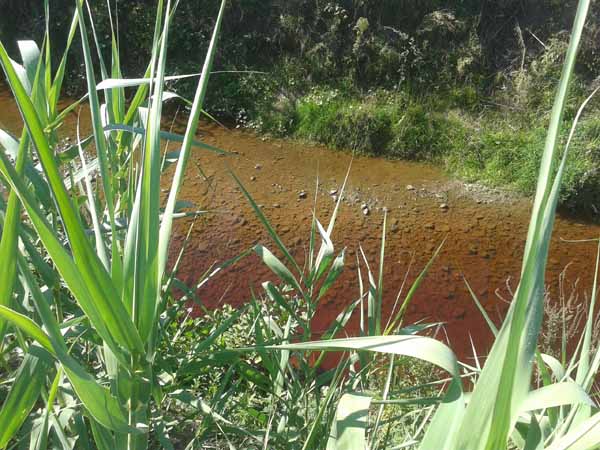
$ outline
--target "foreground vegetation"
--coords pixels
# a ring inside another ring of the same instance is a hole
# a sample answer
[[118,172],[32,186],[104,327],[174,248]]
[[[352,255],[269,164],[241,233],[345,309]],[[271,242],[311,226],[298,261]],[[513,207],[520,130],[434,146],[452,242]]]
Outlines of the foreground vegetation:
[[[84,0],[77,0],[66,49],[53,71],[53,43],[48,29],[40,48],[32,41],[19,42],[22,64],[14,62],[0,43],[0,61],[25,123],[20,138],[0,131],[0,174],[8,193],[0,202],[2,233],[0,240],[0,304],[1,372],[0,448],[96,448],[100,449],[201,448],[363,449],[367,448],[474,449],[588,449],[600,447],[600,415],[594,386],[600,365],[600,349],[594,339],[595,284],[580,341],[563,345],[560,359],[541,352],[538,346],[544,307],[544,276],[550,236],[576,125],[590,96],[570,119],[572,126],[563,148],[561,132],[572,73],[590,2],[580,0],[543,150],[520,282],[505,321],[499,329],[485,316],[496,338],[488,357],[469,364],[459,362],[450,348],[437,338],[438,324],[405,324],[404,312],[425,277],[429,263],[410,288],[402,289],[390,318],[382,315],[385,220],[378,268],[361,255],[358,295],[319,337],[311,328],[320,301],[335,284],[344,267],[344,255],[331,240],[344,187],[326,227],[314,216],[306,261],[296,261],[244,186],[232,175],[273,239],[269,246],[258,244],[235,259],[211,268],[196,286],[185,287],[177,278],[178,260],[171,268],[167,263],[173,220],[179,216],[177,198],[192,146],[202,151],[225,153],[195,139],[226,4],[222,1],[195,92],[184,136],[160,130],[169,39],[178,2],[158,0],[150,61],[142,78],[122,78],[119,34],[110,30],[110,63],[92,50],[99,40]],[[222,269],[253,253],[277,275],[279,283],[265,282],[260,293],[250,293],[247,305],[236,311],[224,308],[193,319],[187,300]],[[59,111],[58,104],[71,44],[79,31],[93,131],[90,136],[77,135],[75,145],[63,149],[57,133],[66,113],[77,110],[79,102]],[[360,315],[360,337],[339,338],[352,313]],[[161,139],[182,142],[180,151],[163,155]],[[320,126],[308,111],[301,126],[306,130]],[[160,178],[167,164],[177,164],[173,179]],[[161,184],[171,184],[165,204],[160,205]],[[333,364],[325,365],[328,351],[343,352]],[[97,57],[102,81],[96,82],[94,61]],[[174,288],[187,293],[175,300]]]

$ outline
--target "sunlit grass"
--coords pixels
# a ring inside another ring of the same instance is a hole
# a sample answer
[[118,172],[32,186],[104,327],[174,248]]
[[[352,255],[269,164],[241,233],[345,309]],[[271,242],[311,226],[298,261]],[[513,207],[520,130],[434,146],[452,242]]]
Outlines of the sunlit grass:
[[[331,240],[347,179],[326,227],[318,220],[316,200],[306,260],[296,259],[238,178],[231,174],[271,238],[208,272],[198,285],[252,252],[280,279],[264,283],[246,305],[193,336],[176,328],[179,320],[187,327],[189,312],[173,299],[174,271],[166,265],[179,192],[192,147],[220,152],[195,139],[225,6],[222,2],[183,136],[161,131],[169,35],[178,1],[158,0],[151,59],[143,79],[122,79],[118,35],[110,34],[110,64],[93,51],[98,41],[85,0],[77,0],[68,42],[58,69],[52,70],[51,36],[47,33],[40,48],[31,41],[20,42],[22,65],[13,61],[0,43],[0,61],[24,121],[19,138],[0,130],[0,174],[10,193],[1,203],[0,276],[0,357],[9,391],[0,411],[0,448],[21,445],[31,448],[145,449],[153,445],[173,449],[173,435],[183,429],[190,433],[181,448],[198,448],[216,443],[227,448],[354,449],[379,448],[461,449],[586,449],[600,446],[600,418],[593,388],[600,364],[600,351],[592,346],[596,282],[582,338],[572,359],[560,361],[539,351],[537,343],[542,321],[545,265],[569,144],[561,152],[558,143],[567,94],[589,1],[581,0],[546,138],[526,246],[521,281],[501,329],[491,327],[497,338],[489,355],[472,366],[459,362],[451,349],[431,332],[437,324],[406,324],[403,315],[431,266],[431,261],[398,301],[390,318],[382,314],[386,228],[385,216],[377,266],[362,253],[358,260],[359,293],[321,336],[311,327],[319,306],[343,272],[346,251]],[[87,92],[93,131],[90,137],[77,135],[76,145],[57,156],[57,128],[78,103],[59,112],[58,103],[69,48],[78,30],[84,55]],[[406,367],[408,357],[437,369],[397,391],[397,367]],[[173,179],[162,178],[162,138],[180,142]],[[222,371],[222,379],[209,387],[189,381],[206,370]],[[360,315],[360,337],[338,338],[354,313]],[[220,342],[241,322],[245,325],[233,342],[229,349]],[[411,427],[388,411],[409,406]],[[343,352],[332,369],[324,366],[329,351]],[[166,205],[159,203],[163,183],[171,183]],[[168,414],[182,402],[185,412],[171,421]],[[532,384],[534,368],[540,374],[541,384]],[[92,159],[83,149],[93,143]],[[573,122],[572,136],[585,103]],[[97,166],[98,177],[85,169]]]

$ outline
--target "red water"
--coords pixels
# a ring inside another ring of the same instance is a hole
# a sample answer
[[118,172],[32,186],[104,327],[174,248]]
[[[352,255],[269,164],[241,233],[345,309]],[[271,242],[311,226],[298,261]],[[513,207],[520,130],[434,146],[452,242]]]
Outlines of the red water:
[[[507,283],[514,289],[517,285],[530,211],[530,200],[487,191],[450,180],[442,171],[429,165],[362,157],[352,159],[351,155],[314,146],[279,140],[264,140],[250,133],[206,124],[201,128],[206,142],[226,150],[240,152],[236,157],[218,157],[197,151],[195,159],[209,180],[208,185],[192,163],[189,167],[182,195],[203,208],[219,211],[207,216],[194,227],[191,240],[184,257],[180,277],[190,285],[214,263],[231,258],[259,241],[281,256],[227,171],[238,174],[295,257],[304,262],[308,246],[314,192],[318,176],[319,184],[316,214],[322,223],[327,224],[335,204],[330,192],[340,188],[351,161],[352,165],[346,193],[332,238],[337,252],[346,247],[346,270],[322,304],[313,324],[316,331],[324,330],[342,309],[359,296],[356,258],[361,244],[374,273],[378,267],[384,207],[388,210],[388,231],[386,245],[384,277],[384,318],[388,316],[408,270],[407,285],[411,284],[445,238],[444,247],[409,307],[406,323],[423,320],[445,322],[448,339],[457,353],[464,356],[471,353],[469,334],[481,352],[486,352],[492,335],[466,289],[464,276],[492,316],[499,321],[508,306],[496,294],[497,289],[504,299],[511,299]],[[559,216],[551,246],[547,278],[552,298],[557,298],[557,278],[567,264],[571,263],[568,274],[581,278],[581,289],[590,288],[596,245],[564,243],[559,238],[578,239],[600,236],[600,227]],[[260,293],[260,282],[275,277],[252,255],[225,272],[198,292],[199,299],[211,307],[223,302],[239,305],[248,299],[250,286]],[[175,235],[175,250],[184,237],[191,222],[179,222]],[[347,331],[351,334],[358,331],[359,315],[356,310]],[[363,202],[369,205],[370,213],[366,216],[361,209]],[[308,193],[306,200],[298,197],[302,189]]]
[[[329,191],[340,188],[352,160],[350,176],[332,239],[337,253],[346,246],[346,270],[320,305],[314,324],[315,331],[324,330],[343,307],[359,297],[356,260],[359,244],[363,247],[372,269],[377,271],[384,209],[389,210],[384,272],[384,317],[388,315],[407,272],[407,285],[411,284],[445,238],[443,249],[408,309],[406,323],[425,321],[444,322],[449,341],[459,355],[470,355],[470,335],[481,353],[487,352],[492,336],[463,283],[464,276],[494,319],[499,320],[507,306],[496,294],[497,290],[505,298],[510,298],[506,282],[514,289],[517,285],[530,210],[530,199],[483,190],[453,181],[437,168],[429,165],[362,157],[352,158],[350,154],[295,142],[262,139],[248,132],[202,123],[200,133],[206,142],[238,155],[221,157],[196,149],[189,164],[180,198],[194,202],[197,208],[212,211],[196,221],[179,272],[179,278],[191,286],[213,265],[233,257],[259,242],[279,254],[264,228],[229,175],[229,169],[238,175],[259,204],[287,246],[302,265],[307,251],[315,188],[319,178],[317,217],[326,226],[335,204]],[[595,245],[566,243],[559,240],[599,237],[600,226],[558,215],[551,245],[547,281],[552,298],[557,298],[557,277],[568,263],[572,281],[579,277],[581,291],[590,288],[595,258]],[[249,299],[251,286],[258,293],[262,281],[276,279],[253,254],[222,273],[196,292],[201,301],[210,308],[225,303],[240,305]],[[0,126],[18,133],[21,122],[17,110],[5,91],[0,90]],[[181,219],[175,225],[171,263],[178,251],[193,219]],[[358,331],[358,314],[357,310],[346,330],[350,335]],[[71,133],[75,119],[72,115],[63,128],[65,135]],[[370,213],[365,215],[360,206],[368,203]],[[299,191],[307,191],[307,199],[299,198]]]

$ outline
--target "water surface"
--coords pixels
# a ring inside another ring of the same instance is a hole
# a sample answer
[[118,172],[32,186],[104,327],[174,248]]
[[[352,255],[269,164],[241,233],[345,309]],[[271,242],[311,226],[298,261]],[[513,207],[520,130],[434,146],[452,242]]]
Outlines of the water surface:
[[[190,287],[213,265],[233,257],[259,242],[278,254],[273,243],[230,176],[229,169],[237,174],[259,204],[294,256],[302,263],[307,252],[314,198],[317,191],[316,215],[326,226],[335,204],[333,192],[340,189],[348,167],[352,164],[347,188],[332,238],[337,253],[346,247],[346,269],[320,306],[314,325],[316,330],[323,330],[344,307],[358,298],[357,257],[361,245],[373,270],[377,270],[381,239],[384,209],[388,211],[384,280],[384,315],[388,315],[404,281],[410,285],[443,240],[443,249],[408,309],[407,322],[422,320],[446,323],[447,338],[460,356],[470,354],[472,336],[480,353],[487,351],[492,336],[466,288],[463,277],[467,279],[488,312],[498,321],[506,310],[506,301],[517,286],[531,205],[530,199],[489,191],[452,180],[439,169],[430,165],[361,157],[301,143],[259,137],[249,132],[202,122],[199,136],[210,144],[236,154],[223,157],[195,149],[189,163],[180,198],[211,212],[196,220],[178,275]],[[573,240],[600,236],[600,226],[559,214],[551,244],[547,280],[551,300],[558,298],[558,281],[561,271],[570,263],[567,278],[572,282],[580,279],[578,290],[582,298],[591,287],[596,249],[592,243],[564,243],[560,238]],[[250,297],[250,287],[260,293],[260,283],[275,276],[253,255],[226,270],[196,292],[198,298],[210,308],[225,303],[240,305]],[[0,90],[0,127],[19,134],[21,121],[17,110],[6,90]],[[171,257],[172,263],[194,219],[176,221]],[[61,130],[64,136],[72,135],[77,116],[71,115]],[[354,335],[358,330],[358,310],[346,331]],[[89,130],[89,119],[85,111],[82,116],[82,132]],[[183,121],[174,120],[175,129],[184,127]],[[164,180],[165,195],[170,184]]]

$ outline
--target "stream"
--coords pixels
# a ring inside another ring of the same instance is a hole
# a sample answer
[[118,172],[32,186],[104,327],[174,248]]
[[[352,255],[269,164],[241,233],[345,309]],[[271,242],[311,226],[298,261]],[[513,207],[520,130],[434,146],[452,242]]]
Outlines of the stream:
[[[531,199],[463,183],[450,178],[440,169],[431,165],[358,156],[292,141],[262,138],[248,131],[227,128],[211,123],[200,123],[199,136],[207,143],[235,154],[223,157],[194,148],[179,199],[194,203],[194,208],[210,211],[196,219],[177,277],[191,287],[213,265],[234,257],[259,242],[280,256],[273,242],[230,175],[229,169],[238,175],[301,266],[308,250],[311,221],[316,192],[316,216],[327,227],[347,171],[351,164],[350,174],[332,238],[336,254],[346,247],[344,272],[321,303],[313,327],[323,332],[345,306],[359,297],[357,258],[366,283],[365,265],[359,252],[361,246],[374,273],[378,271],[384,211],[388,210],[384,273],[384,317],[388,316],[404,282],[402,297],[442,242],[442,249],[407,310],[405,324],[421,321],[445,323],[445,333],[453,349],[463,358],[472,355],[470,335],[480,355],[488,351],[492,335],[465,284],[465,278],[492,318],[498,324],[517,285],[529,219]],[[600,226],[560,213],[556,220],[550,251],[546,280],[550,302],[560,298],[560,273],[568,266],[562,289],[568,294],[574,282],[581,302],[591,290],[596,252],[595,243],[569,243],[563,241],[600,237]],[[221,272],[195,293],[209,309],[224,303],[240,306],[250,297],[250,288],[261,293],[260,282],[277,279],[253,254]],[[0,89],[0,128],[20,134],[21,118],[7,89]],[[176,220],[170,258],[173,264],[194,218]],[[346,330],[349,335],[357,335],[360,313],[356,309]],[[73,113],[61,129],[64,136],[72,135],[77,119]],[[177,118],[162,127],[184,130],[185,121]],[[82,137],[90,127],[86,111],[82,115]],[[167,170],[163,188],[165,194],[174,165]]]

